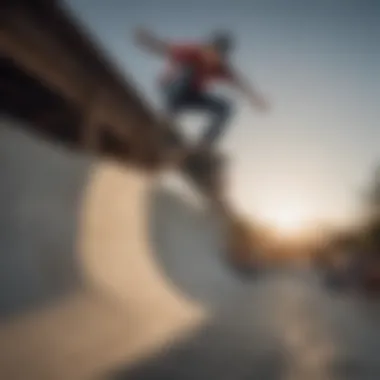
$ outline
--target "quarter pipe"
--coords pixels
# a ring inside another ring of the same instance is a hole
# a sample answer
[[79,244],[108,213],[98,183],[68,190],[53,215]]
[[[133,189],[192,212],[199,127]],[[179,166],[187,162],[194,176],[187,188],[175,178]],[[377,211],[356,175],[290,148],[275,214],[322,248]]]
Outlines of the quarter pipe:
[[[69,378],[83,378],[122,359],[124,364],[163,345],[167,340],[190,331],[201,323],[241,285],[218,257],[223,247],[223,229],[216,217],[199,202],[169,190],[160,180],[130,168],[84,156],[25,133],[18,123],[9,119],[2,119],[0,130],[0,148],[2,185],[0,199],[2,210],[0,240],[0,309],[3,322],[0,331],[0,378],[24,378],[15,360],[24,362],[22,371],[27,371],[30,380],[36,372],[36,378],[68,378],[67,368],[73,371]],[[68,362],[73,354],[81,363],[74,371]],[[104,339],[112,341],[112,349],[104,349]],[[94,361],[94,349],[98,356]]]

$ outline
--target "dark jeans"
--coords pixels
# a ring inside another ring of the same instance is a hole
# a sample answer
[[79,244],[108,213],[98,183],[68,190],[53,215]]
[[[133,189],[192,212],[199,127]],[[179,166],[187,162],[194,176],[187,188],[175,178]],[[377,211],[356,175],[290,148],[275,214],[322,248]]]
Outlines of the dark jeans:
[[231,107],[229,102],[219,97],[196,90],[193,85],[193,76],[191,70],[186,69],[174,80],[162,86],[166,100],[166,110],[169,116],[177,116],[179,112],[190,109],[204,111],[211,114],[211,123],[206,128],[200,142],[203,145],[210,145],[216,142],[221,136],[224,131],[231,112]]

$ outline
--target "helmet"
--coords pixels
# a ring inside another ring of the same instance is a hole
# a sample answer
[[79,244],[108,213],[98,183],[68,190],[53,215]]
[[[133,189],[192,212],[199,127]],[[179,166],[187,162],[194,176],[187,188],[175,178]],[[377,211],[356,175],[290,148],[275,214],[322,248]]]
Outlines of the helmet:
[[232,35],[229,33],[224,31],[221,31],[214,33],[211,38],[211,45],[212,45],[219,51],[223,54],[225,54],[231,51],[233,47],[234,43]]

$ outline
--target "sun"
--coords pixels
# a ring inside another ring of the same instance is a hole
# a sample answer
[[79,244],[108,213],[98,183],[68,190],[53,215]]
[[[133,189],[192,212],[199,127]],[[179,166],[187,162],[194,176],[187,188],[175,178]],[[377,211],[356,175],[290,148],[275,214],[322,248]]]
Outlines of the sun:
[[272,213],[272,215],[268,216],[267,221],[281,234],[287,236],[295,236],[301,234],[304,227],[306,221],[306,217],[299,209],[293,208],[285,208],[283,209],[279,209]]
[[274,218],[273,222],[276,228],[285,233],[295,233],[299,231],[302,227],[303,223],[303,219],[302,215],[298,212],[291,210],[283,210],[277,214]]

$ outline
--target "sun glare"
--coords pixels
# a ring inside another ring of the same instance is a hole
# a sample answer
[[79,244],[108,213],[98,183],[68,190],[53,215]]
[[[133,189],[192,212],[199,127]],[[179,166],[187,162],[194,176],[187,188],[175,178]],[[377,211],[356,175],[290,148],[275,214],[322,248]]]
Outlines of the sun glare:
[[303,220],[302,216],[298,213],[294,211],[290,210],[285,210],[283,211],[278,213],[274,218],[273,222],[278,229],[282,232],[289,233],[294,233],[298,231],[302,228],[302,224]]
[[277,210],[271,215],[267,217],[267,221],[280,233],[287,236],[293,236],[297,235],[301,233],[305,225],[306,219],[305,215],[298,210],[293,208]]

